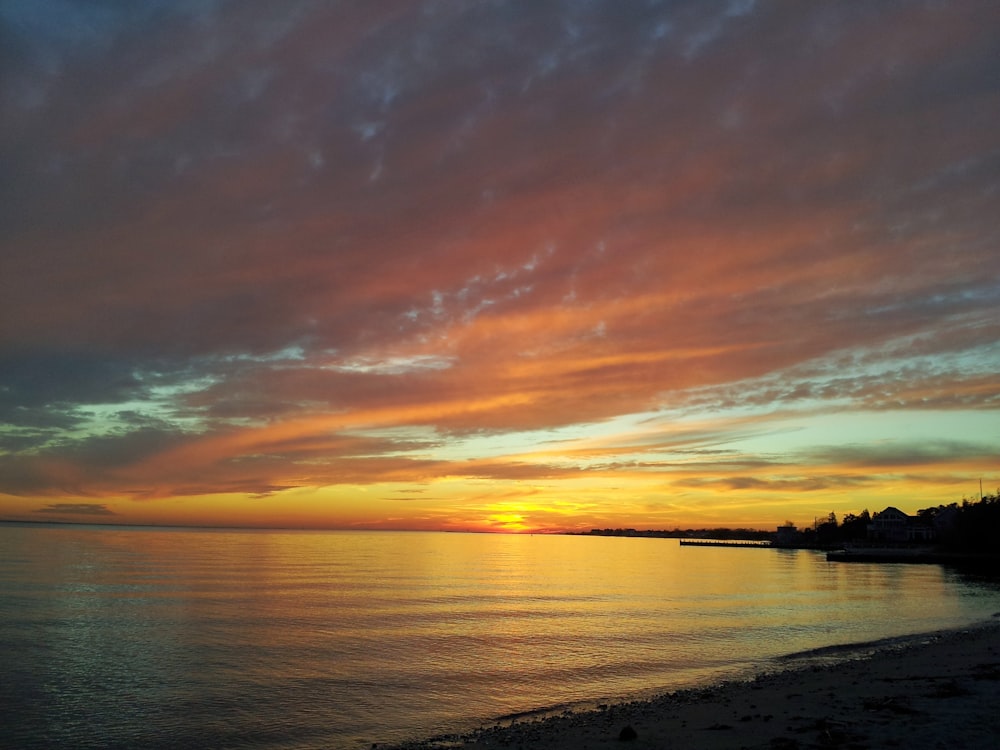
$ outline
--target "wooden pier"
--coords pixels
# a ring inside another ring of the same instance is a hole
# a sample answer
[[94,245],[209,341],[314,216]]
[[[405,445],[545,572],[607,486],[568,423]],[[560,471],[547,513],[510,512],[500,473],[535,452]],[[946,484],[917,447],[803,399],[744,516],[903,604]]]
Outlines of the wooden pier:
[[761,547],[768,548],[773,546],[771,541],[765,540],[724,540],[702,539],[679,539],[680,546],[698,546],[721,547]]

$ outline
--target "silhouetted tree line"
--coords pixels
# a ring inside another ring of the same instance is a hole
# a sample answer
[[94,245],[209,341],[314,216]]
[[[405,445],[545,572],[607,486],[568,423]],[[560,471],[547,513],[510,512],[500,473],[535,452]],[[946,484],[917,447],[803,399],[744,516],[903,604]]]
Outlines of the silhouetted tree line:
[[847,514],[839,524],[835,513],[831,512],[822,520],[817,520],[812,529],[806,529],[801,532],[801,539],[803,546],[829,547],[846,542],[863,540],[867,538],[868,526],[871,521],[871,514],[867,508],[858,514]]
[[[949,550],[975,552],[996,552],[1000,545],[1000,489],[994,495],[985,494],[980,500],[968,500],[919,510],[916,515],[920,522],[935,529],[936,544]],[[848,513],[840,521],[833,512],[815,521],[813,527],[801,530],[793,546],[823,548],[831,548],[850,542],[862,542],[868,539],[868,528],[873,515],[866,509],[856,514]],[[669,538],[698,538],[722,540],[766,540],[774,538],[775,532],[741,528],[650,530],[637,530],[633,528],[595,529],[590,530],[589,535],[610,536]]]
[[951,549],[977,551],[996,551],[1000,545],[1000,490],[991,495],[987,494],[978,501],[963,500],[961,504],[955,503],[919,510],[918,515],[937,525],[940,529],[939,540],[941,545]]
[[[937,542],[940,546],[957,551],[995,551],[1000,545],[1000,489],[994,495],[985,494],[980,500],[963,499],[961,503],[953,503],[919,510],[916,515],[921,522],[935,529]],[[836,515],[832,512],[822,520],[817,520],[813,528],[801,531],[801,538],[804,546],[826,547],[847,542],[864,541],[868,534],[868,526],[872,519],[870,512],[866,509],[858,514],[847,514],[839,524]]]

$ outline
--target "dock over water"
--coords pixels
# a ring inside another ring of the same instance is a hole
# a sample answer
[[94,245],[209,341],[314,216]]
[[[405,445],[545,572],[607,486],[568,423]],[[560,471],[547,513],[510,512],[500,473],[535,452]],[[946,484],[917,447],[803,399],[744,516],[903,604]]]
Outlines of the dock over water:
[[679,539],[680,546],[699,546],[722,547],[763,547],[768,548],[773,546],[771,541],[765,540],[725,540],[703,539]]

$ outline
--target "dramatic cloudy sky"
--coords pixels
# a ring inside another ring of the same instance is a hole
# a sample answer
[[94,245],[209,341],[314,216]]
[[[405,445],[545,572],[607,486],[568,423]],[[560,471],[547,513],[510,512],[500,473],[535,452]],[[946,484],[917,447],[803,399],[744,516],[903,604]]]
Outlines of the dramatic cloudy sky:
[[993,491],[1000,479],[1000,4],[992,0],[756,0],[4,0],[0,5],[0,517],[9,519],[447,529],[556,529],[774,524],[894,504],[908,511]]

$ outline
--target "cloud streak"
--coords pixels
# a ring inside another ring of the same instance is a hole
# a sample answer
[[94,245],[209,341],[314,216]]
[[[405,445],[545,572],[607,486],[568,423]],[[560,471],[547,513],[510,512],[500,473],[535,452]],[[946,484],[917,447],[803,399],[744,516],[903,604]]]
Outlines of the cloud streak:
[[35,512],[48,514],[80,517],[97,516],[108,516],[115,515],[113,511],[109,510],[104,504],[88,503],[58,503],[48,505],[42,508],[36,509]]
[[[460,502],[486,480],[542,512],[569,494],[594,495],[578,516],[556,514],[568,528],[616,515],[635,523],[724,518],[727,505],[706,491],[722,485],[761,515],[736,520],[765,525],[808,503],[855,503],[832,492],[859,487],[858,503],[874,505],[936,486],[927,503],[949,500],[957,477],[994,472],[1000,434],[962,435],[998,408],[1000,273],[995,205],[1000,164],[997,9],[983,2],[818,7],[784,2],[629,4],[602,2],[383,3],[347,8],[308,3],[140,2],[117,8],[45,0],[0,8],[4,84],[0,90],[0,485],[1,511],[16,516],[35,498],[101,498],[118,513],[155,521],[243,522],[241,494],[254,522],[385,526],[388,511],[355,490],[378,487],[379,497],[432,484],[457,488],[412,500],[414,523],[485,524],[492,513]],[[940,434],[919,435],[955,449],[918,451],[905,481],[883,472],[865,480],[830,472],[832,446],[880,455],[858,429],[823,433],[832,415],[881,416],[880,438],[901,446],[913,439],[897,415],[910,414],[923,431],[931,414],[946,414]],[[680,424],[727,446],[692,463],[673,430]],[[803,447],[751,437],[781,433],[794,414],[814,427]],[[781,451],[789,468],[777,477],[737,472]],[[602,489],[628,474],[621,497]]]

